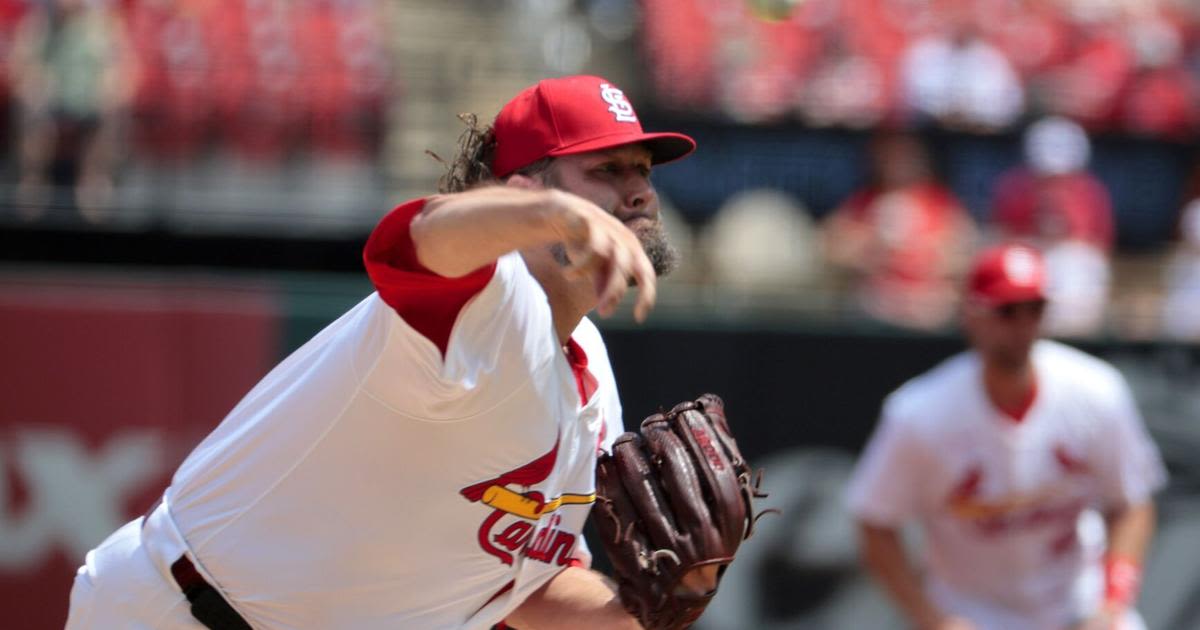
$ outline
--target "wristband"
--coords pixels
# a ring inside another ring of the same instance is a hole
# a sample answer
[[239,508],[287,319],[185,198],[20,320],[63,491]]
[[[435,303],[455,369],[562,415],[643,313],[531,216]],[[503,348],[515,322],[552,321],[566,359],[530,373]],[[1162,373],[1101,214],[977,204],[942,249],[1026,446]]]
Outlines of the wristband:
[[1109,557],[1104,562],[1105,585],[1104,600],[1106,604],[1121,608],[1129,607],[1136,601],[1140,586],[1142,571],[1140,564],[1132,559],[1125,557]]

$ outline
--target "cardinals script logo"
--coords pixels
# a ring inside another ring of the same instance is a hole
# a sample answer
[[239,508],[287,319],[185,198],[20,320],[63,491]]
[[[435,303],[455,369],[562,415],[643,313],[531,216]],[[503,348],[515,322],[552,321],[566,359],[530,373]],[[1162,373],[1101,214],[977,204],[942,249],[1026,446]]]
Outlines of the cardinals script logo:
[[564,505],[589,505],[595,502],[595,492],[584,494],[564,494],[548,499],[540,492],[528,488],[544,481],[553,469],[557,457],[558,445],[557,439],[552,450],[531,462],[497,477],[463,488],[460,492],[468,501],[480,503],[492,508],[492,512],[482,523],[478,531],[478,543],[484,551],[494,556],[506,565],[513,565],[514,553],[541,562],[565,566],[576,539],[574,534],[559,528],[562,516],[556,512]]
[[1078,543],[1076,530],[1080,513],[1087,507],[1087,500],[1080,494],[1071,479],[1090,475],[1090,469],[1082,458],[1073,454],[1060,444],[1051,450],[1057,468],[1064,476],[1049,481],[1037,489],[1022,493],[1010,492],[989,496],[983,491],[986,476],[981,465],[973,466],[964,471],[944,500],[949,513],[961,519],[982,536],[989,537],[1039,530],[1048,532],[1047,549],[1049,555],[1056,556],[1074,549]]
[[623,93],[623,91],[605,82],[600,85],[602,99],[610,105],[608,110],[614,114],[615,118],[618,122],[627,122],[634,123],[638,122],[632,106]]

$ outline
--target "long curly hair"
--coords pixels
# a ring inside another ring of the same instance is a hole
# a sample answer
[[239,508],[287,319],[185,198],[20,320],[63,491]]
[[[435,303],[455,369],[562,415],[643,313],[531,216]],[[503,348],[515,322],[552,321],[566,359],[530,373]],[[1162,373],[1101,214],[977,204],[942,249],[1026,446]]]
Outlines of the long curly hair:
[[[438,191],[444,194],[464,191],[482,185],[499,181],[492,173],[491,167],[495,156],[496,140],[492,126],[480,124],[477,116],[472,113],[462,113],[457,118],[467,127],[458,138],[457,153],[452,161],[447,162],[431,151],[425,152],[445,167],[445,171],[438,181]],[[546,157],[515,171],[528,177],[539,174],[548,168],[554,158]]]

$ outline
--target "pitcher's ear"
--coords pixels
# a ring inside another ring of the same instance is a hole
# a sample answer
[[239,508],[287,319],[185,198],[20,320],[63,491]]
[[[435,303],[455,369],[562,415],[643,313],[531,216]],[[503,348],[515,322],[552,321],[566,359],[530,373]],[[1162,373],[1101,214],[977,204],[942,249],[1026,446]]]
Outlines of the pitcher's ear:
[[544,184],[538,179],[518,173],[514,173],[505,181],[505,185],[527,190],[536,190],[545,188]]

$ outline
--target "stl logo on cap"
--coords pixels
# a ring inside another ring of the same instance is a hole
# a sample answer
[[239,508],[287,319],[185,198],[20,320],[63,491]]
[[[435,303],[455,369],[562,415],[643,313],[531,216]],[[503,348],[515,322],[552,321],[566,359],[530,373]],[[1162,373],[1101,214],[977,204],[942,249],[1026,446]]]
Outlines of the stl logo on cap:
[[1008,248],[1005,253],[1003,261],[1003,269],[1005,275],[1011,284],[1023,286],[1035,285],[1038,281],[1038,261],[1035,256],[1030,250],[1019,247]]
[[601,94],[601,98],[610,105],[608,110],[614,114],[616,120],[619,122],[638,123],[638,120],[631,104],[624,95],[623,91],[607,83],[600,83]]
[[651,164],[656,165],[682,158],[695,150],[695,141],[683,134],[671,132],[645,133],[625,93],[605,79],[587,74],[543,80],[525,89],[505,105],[497,115],[493,125],[496,143],[495,154],[491,167],[494,177],[502,179],[544,157],[558,157],[606,150],[633,144],[644,146],[651,151]]

